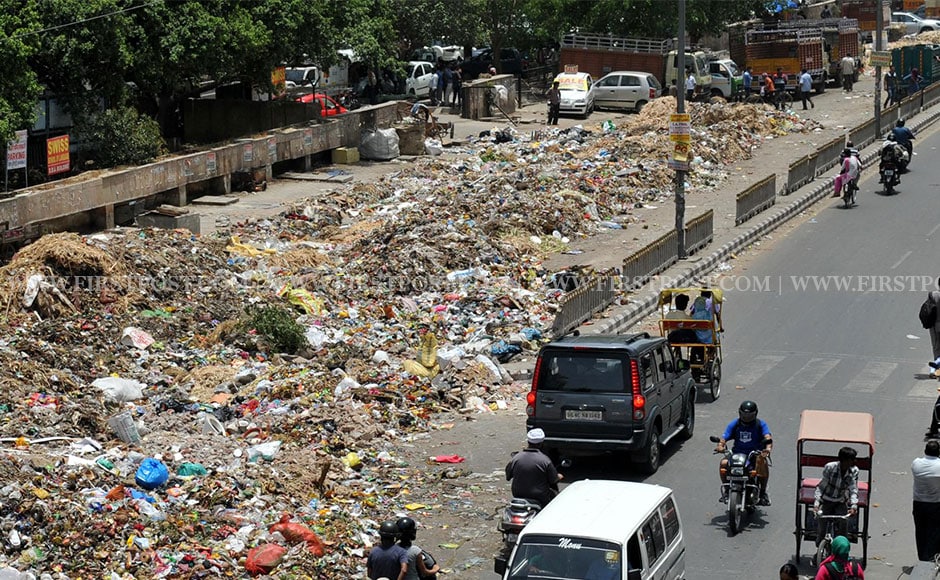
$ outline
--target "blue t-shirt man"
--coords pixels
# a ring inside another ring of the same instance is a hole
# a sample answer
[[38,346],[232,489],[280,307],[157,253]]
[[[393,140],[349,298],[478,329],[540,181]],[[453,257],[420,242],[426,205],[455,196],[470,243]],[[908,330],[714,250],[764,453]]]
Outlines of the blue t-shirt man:
[[730,422],[721,438],[726,441],[734,439],[734,443],[732,449],[732,453],[749,453],[752,451],[764,449],[766,444],[765,437],[771,435],[768,425],[761,419],[756,419],[749,423],[744,423],[738,417]]

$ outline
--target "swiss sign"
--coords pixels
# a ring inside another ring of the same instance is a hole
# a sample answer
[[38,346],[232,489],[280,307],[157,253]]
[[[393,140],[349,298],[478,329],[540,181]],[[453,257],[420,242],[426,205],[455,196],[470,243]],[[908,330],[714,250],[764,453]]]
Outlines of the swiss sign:
[[47,174],[51,176],[59,173],[68,172],[70,169],[69,146],[69,135],[62,135],[62,136],[51,138],[47,140]]

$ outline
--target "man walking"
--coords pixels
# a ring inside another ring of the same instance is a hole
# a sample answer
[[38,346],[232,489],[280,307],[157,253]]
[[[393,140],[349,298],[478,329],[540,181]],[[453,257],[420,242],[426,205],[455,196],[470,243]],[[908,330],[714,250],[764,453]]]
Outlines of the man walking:
[[887,107],[897,101],[896,97],[897,85],[897,76],[894,67],[890,66],[888,71],[885,75],[884,79],[884,83],[887,96],[883,107]]
[[847,92],[852,92],[854,83],[855,67],[855,58],[849,55],[847,55],[841,59],[841,69],[843,84],[843,90]]
[[751,67],[746,67],[742,78],[743,82],[744,100],[747,101],[751,94],[752,88],[753,77],[751,71]]
[[686,101],[690,103],[693,99],[697,83],[696,79],[691,69],[687,68],[686,70],[688,74],[685,84],[686,92]]
[[788,80],[787,76],[783,71],[781,67],[778,67],[773,79],[775,102],[775,108],[781,110],[785,110],[784,97],[786,93],[786,88]]
[[913,479],[913,516],[915,531],[915,538],[918,560],[923,561],[932,561],[935,555],[940,552],[940,443],[936,440],[930,440],[925,444],[924,457],[916,458],[913,462],[911,468]]
[[559,81],[554,81],[551,88],[547,92],[549,108],[547,125],[557,125],[559,117],[560,101],[561,96],[559,86]]
[[810,96],[810,93],[812,89],[812,77],[804,67],[799,78],[800,94],[802,102],[802,106],[803,110],[807,110],[807,101],[809,101],[810,106],[814,109],[814,104]]

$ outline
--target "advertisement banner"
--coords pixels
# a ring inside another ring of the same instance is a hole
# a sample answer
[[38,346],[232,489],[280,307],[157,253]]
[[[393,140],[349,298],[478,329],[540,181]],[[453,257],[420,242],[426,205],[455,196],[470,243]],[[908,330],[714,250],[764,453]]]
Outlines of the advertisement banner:
[[206,153],[206,168],[208,172],[215,172],[217,169],[217,161],[216,152],[211,151]]
[[47,139],[47,173],[49,176],[70,171],[69,144],[69,135],[61,135],[63,136]]
[[6,170],[20,169],[25,169],[27,166],[27,150],[28,130],[22,130],[15,133],[15,139],[8,144],[7,153]]

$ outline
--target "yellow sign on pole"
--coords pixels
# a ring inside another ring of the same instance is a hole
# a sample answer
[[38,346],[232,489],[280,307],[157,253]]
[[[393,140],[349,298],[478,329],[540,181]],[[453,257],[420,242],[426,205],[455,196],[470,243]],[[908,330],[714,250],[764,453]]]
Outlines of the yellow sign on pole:
[[876,66],[887,67],[891,66],[892,62],[891,53],[887,51],[873,51],[870,55],[870,62],[871,66]]

